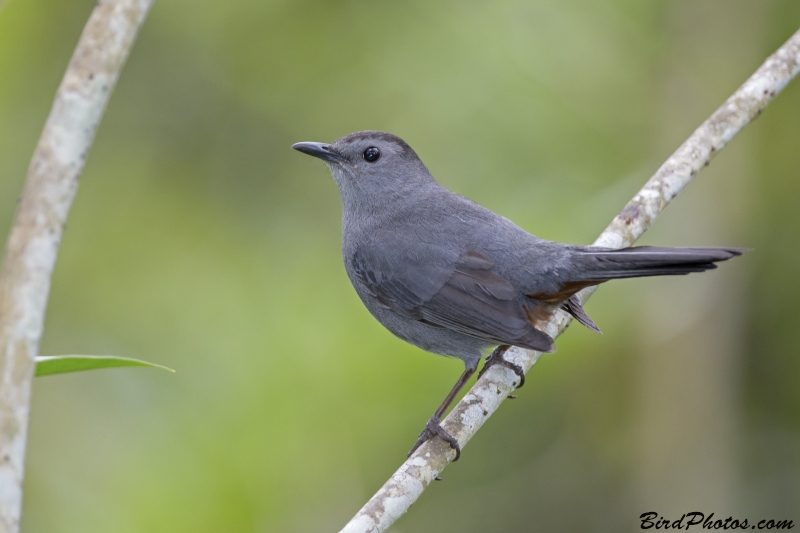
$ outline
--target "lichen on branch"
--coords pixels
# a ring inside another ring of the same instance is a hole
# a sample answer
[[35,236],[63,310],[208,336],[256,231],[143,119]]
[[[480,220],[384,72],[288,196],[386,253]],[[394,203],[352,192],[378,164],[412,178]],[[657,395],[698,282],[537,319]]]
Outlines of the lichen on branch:
[[50,113],[32,159],[6,247],[0,274],[0,533],[19,532],[26,441],[32,381],[52,274],[68,213],[78,187],[78,180],[106,105],[140,27],[153,0],[100,0],[88,20],[57,93]]

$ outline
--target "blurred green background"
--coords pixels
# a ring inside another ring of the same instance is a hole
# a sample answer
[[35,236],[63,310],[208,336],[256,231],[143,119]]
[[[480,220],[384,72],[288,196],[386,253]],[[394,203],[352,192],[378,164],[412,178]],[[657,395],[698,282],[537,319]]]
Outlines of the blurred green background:
[[[544,0],[367,2],[363,1],[157,0],[121,77],[90,154],[56,267],[41,354],[110,354],[147,359],[178,369],[175,375],[144,369],[109,370],[35,380],[22,528],[32,532],[337,532],[400,464],[421,428],[462,370],[461,362],[429,355],[390,336],[364,309],[346,278],[340,258],[339,195],[323,164],[289,149],[293,141],[330,141],[357,130],[380,129],[398,134],[412,145],[442,184],[502,214],[543,238],[588,244],[670,153],[800,25],[800,4],[795,0]],[[796,81],[719,155],[640,242],[663,245],[740,245],[755,250],[707,275],[619,282],[602,287],[586,308],[606,333],[601,337],[574,325],[558,342],[559,353],[542,357],[516,401],[507,403],[392,531],[402,532],[543,531],[638,531],[638,515],[651,510],[673,519],[692,510],[747,519],[800,519],[800,208],[800,82]],[[61,77],[94,2],[90,0],[6,0],[0,11],[0,235],[6,236],[26,169]]]

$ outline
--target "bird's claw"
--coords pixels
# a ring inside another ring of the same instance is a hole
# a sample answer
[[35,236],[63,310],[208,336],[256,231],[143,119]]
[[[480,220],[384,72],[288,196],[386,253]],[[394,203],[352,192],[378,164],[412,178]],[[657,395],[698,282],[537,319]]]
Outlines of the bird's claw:
[[413,448],[408,453],[408,458],[423,444],[435,436],[438,436],[447,443],[457,452],[453,462],[457,461],[460,457],[460,446],[457,440],[441,426],[438,418],[434,416],[426,424],[425,429],[421,432],[417,441]]
[[503,356],[509,347],[497,347],[487,358],[483,367],[478,374],[478,379],[490,368],[495,365],[500,365],[513,371],[520,378],[519,383],[515,388],[521,388],[525,382],[525,375],[521,366],[505,359]]

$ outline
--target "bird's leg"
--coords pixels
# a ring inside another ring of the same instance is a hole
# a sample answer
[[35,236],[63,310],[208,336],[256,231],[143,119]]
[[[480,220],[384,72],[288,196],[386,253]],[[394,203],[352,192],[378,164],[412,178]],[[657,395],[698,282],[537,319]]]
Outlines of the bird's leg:
[[521,388],[525,382],[525,375],[523,369],[518,365],[505,359],[502,355],[511,347],[508,345],[499,345],[487,358],[483,367],[479,373],[478,378],[479,378],[491,367],[495,365],[500,365],[510,369],[520,378],[520,383],[514,388]]
[[424,429],[413,448],[408,453],[409,457],[426,441],[437,435],[446,442],[456,451],[456,456],[453,461],[457,461],[460,457],[460,446],[457,440],[440,425],[441,418],[460,390],[469,379],[475,371],[477,367],[477,361],[473,364],[468,363],[464,371],[448,395],[427,423]]

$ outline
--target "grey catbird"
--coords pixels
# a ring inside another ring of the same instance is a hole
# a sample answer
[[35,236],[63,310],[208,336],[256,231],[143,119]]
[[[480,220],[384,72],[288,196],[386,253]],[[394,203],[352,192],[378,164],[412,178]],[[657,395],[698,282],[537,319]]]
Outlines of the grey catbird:
[[324,160],[340,190],[343,206],[343,256],[346,272],[365,306],[380,323],[401,339],[430,352],[462,359],[466,370],[429,421],[409,454],[437,434],[460,454],[459,442],[441,427],[440,419],[462,386],[476,370],[480,358],[494,347],[481,372],[496,364],[512,369],[524,384],[524,373],[520,367],[502,356],[511,345],[548,353],[554,350],[554,340],[541,328],[555,311],[564,310],[587,327],[600,331],[583,309],[576,293],[584,288],[618,278],[684,274],[717,268],[714,263],[742,254],[739,248],[683,248],[633,247],[619,250],[564,244],[536,238],[503,217],[439,185],[410,146],[394,135],[377,131],[359,131],[329,144],[313,142],[295,143],[292,148]]

